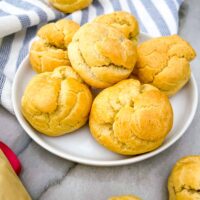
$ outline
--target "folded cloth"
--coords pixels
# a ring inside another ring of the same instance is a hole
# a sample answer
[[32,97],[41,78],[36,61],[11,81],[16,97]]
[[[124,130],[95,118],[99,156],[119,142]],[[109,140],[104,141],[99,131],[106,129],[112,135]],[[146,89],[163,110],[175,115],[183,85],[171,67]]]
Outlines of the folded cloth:
[[3,200],[31,200],[31,198],[20,180],[14,171],[7,159],[3,152],[2,152],[0,148],[0,188],[0,199]]
[[11,101],[11,92],[12,82],[16,71],[23,59],[28,54],[29,44],[31,40],[35,35],[41,24],[64,17],[69,18],[81,24],[81,25],[91,20],[98,15],[112,12],[118,10],[122,10],[130,12],[138,19],[140,26],[140,30],[153,36],[168,35],[177,33],[178,29],[178,12],[183,0],[94,0],[92,5],[81,11],[77,11],[69,15],[65,15],[61,12],[57,11],[50,6],[47,1],[37,0],[2,0],[0,3],[0,77],[0,104],[4,106],[8,110],[13,114],[13,109]]

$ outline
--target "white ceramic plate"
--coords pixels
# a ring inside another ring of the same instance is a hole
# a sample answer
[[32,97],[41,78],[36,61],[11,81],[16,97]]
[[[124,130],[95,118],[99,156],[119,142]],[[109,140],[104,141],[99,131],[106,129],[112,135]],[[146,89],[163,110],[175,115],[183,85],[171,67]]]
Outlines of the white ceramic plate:
[[[123,156],[113,153],[109,151],[97,143],[92,137],[89,130],[87,125],[84,127],[71,134],[54,138],[48,137],[44,135],[39,133],[30,126],[27,122],[22,115],[20,108],[20,104],[22,95],[25,88],[27,84],[30,80],[35,74],[32,69],[30,65],[28,57],[26,57],[20,66],[16,74],[13,85],[12,92],[12,99],[15,113],[18,120],[21,125],[30,137],[36,142],[44,148],[49,151],[56,155],[61,157],[72,161],[89,165],[104,166],[111,166],[124,165],[137,162],[151,157],[163,151],[169,147],[179,139],[184,133],[191,123],[195,113],[197,106],[198,99],[197,88],[195,80],[193,74],[190,80],[184,88],[177,94],[170,99],[173,107],[174,115],[174,123],[173,128],[164,142],[159,148],[151,152],[136,156],[131,157]],[[144,34],[140,34],[140,42],[150,39],[150,37]]]

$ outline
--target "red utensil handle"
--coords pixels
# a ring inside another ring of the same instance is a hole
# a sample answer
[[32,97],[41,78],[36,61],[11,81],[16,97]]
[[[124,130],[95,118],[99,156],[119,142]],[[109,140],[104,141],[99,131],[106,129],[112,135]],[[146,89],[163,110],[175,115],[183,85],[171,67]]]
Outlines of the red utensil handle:
[[7,158],[15,172],[19,175],[19,174],[21,170],[21,164],[19,160],[15,154],[7,145],[0,141],[0,148]]

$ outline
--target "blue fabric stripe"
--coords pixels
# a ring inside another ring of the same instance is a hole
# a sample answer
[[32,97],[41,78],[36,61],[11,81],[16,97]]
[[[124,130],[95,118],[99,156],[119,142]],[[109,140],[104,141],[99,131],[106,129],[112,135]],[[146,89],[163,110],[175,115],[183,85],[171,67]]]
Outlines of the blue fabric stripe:
[[[8,61],[10,54],[10,52],[14,38],[15,34],[11,34],[13,35],[10,35],[6,37],[4,37],[0,47],[0,98],[2,95],[1,96],[3,88],[6,78],[5,75],[4,76],[3,71],[5,67],[5,66]],[[1,97],[0,99],[0,104],[1,102]]]
[[149,14],[152,18],[155,23],[160,31],[162,35],[170,35],[170,32],[168,27],[166,23],[157,9],[151,1],[152,0],[145,0],[141,1],[141,2],[146,9]]
[[1,96],[4,86],[3,88],[6,78],[4,74],[0,72],[0,105],[2,101],[1,99],[2,95]]
[[19,17],[20,23],[21,23],[23,28],[25,28],[31,25],[31,23],[29,17],[25,15],[17,15],[18,19]]
[[28,53],[28,49],[30,40],[34,37],[37,31],[37,26],[33,26],[33,27],[28,28],[26,32],[26,34],[24,38],[23,44],[20,50],[19,56],[17,62],[16,67],[18,68],[20,64],[25,57]]
[[120,4],[118,0],[112,0],[111,2],[113,7],[115,11],[118,11],[122,9]]
[[0,94],[1,94],[5,80],[6,78],[4,74],[0,72]]
[[14,34],[10,35],[6,37],[4,37],[2,43],[0,47],[0,71],[3,72],[5,66],[8,60],[10,53],[11,48],[14,38]]
[[1,9],[0,10],[0,16],[9,16],[10,14],[6,12]]
[[52,8],[52,10],[55,14],[56,19],[62,18],[66,15],[65,14],[57,10]]
[[19,8],[23,9],[27,11],[28,10],[33,10],[37,12],[35,13],[37,13],[39,17],[41,22],[47,22],[48,20],[48,18],[46,12],[44,12],[41,8],[30,3],[22,0],[7,0],[7,3],[9,3]]
[[97,16],[103,14],[104,12],[104,8],[103,7],[99,1],[100,0],[94,0],[93,5],[96,9],[96,14]]
[[80,24],[82,25],[86,23],[88,20],[88,9],[84,9],[83,11],[82,9],[82,16]]
[[166,3],[174,18],[177,23],[177,21],[178,13],[176,7],[176,6],[173,0],[168,0],[164,2]]
[[147,33],[147,30],[141,20],[137,13],[136,9],[135,9],[134,5],[133,5],[131,0],[126,0],[128,5],[130,9],[132,14],[136,17],[139,22],[140,27],[141,31]]
[[18,17],[19,20],[23,28],[25,28],[29,26],[30,26],[31,23],[29,17],[26,15],[13,15],[4,11],[1,11],[0,9],[0,16],[14,16]]
[[183,2],[185,0],[176,0],[179,5],[180,6]]

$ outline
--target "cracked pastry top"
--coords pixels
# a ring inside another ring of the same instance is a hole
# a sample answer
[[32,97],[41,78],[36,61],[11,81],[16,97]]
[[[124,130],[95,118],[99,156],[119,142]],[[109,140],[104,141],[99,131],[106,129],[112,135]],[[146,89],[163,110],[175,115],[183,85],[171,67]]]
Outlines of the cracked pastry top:
[[190,44],[177,35],[161,37],[149,40],[142,43],[138,48],[138,60],[133,73],[138,76],[138,77],[142,83],[148,83],[154,85],[162,91],[169,96],[173,95],[179,91],[188,81],[190,78],[190,61],[193,60],[196,55],[194,50]]
[[67,19],[64,19],[60,20],[55,23],[50,23],[45,25],[38,30],[37,35],[39,39],[34,41],[31,46],[29,57],[33,70],[39,73],[43,72],[52,71],[56,68],[60,66],[69,65],[71,65],[68,58],[67,48],[69,43],[71,42],[73,36],[80,26],[75,22],[71,20]]
[[167,96],[151,85],[147,84],[142,85],[138,80],[128,79],[120,82],[111,87],[105,89],[97,95],[93,102],[90,114],[89,123],[90,130],[95,139],[103,146],[114,152],[125,155],[136,155],[151,151],[160,146],[171,129],[173,122],[173,113],[171,105]]
[[94,19],[94,22],[106,24],[118,29],[119,31],[123,33],[125,37],[133,41],[137,42],[137,38],[139,34],[139,26],[137,21],[135,17],[129,13],[124,11],[117,11],[115,12],[99,16],[98,17]]
[[121,80],[125,79],[129,76],[133,69],[137,58],[136,47],[133,42],[124,37],[122,33],[116,29],[108,25],[99,23],[93,23],[89,23],[81,27],[75,34],[72,41],[68,47],[68,55],[72,66],[75,70],[87,84],[96,88],[105,88],[110,86]]
[[50,3],[57,9],[65,13],[71,13],[77,10],[78,10],[88,7],[92,2],[92,0],[49,0]]
[[28,84],[26,88],[22,98],[21,103],[22,112],[26,120],[37,130],[41,133],[45,134],[49,136],[59,136],[64,134],[69,133],[79,128],[85,124],[88,118],[89,113],[92,102],[92,96],[90,91],[76,72],[72,68],[67,66],[57,68],[52,72],[47,72],[36,75],[32,79]]
[[80,25],[73,21],[69,19],[62,19],[54,23],[49,23],[43,26],[38,30],[37,35],[51,45],[57,47],[57,48],[66,49],[68,45],[71,41],[75,33],[80,27]]
[[188,156],[181,159],[176,163],[174,167],[168,180],[168,182],[169,200],[196,200],[200,199],[200,156],[196,155],[197,156]]
[[108,199],[109,200],[141,200],[141,199],[135,196],[131,195],[128,195],[124,196],[115,196]]

